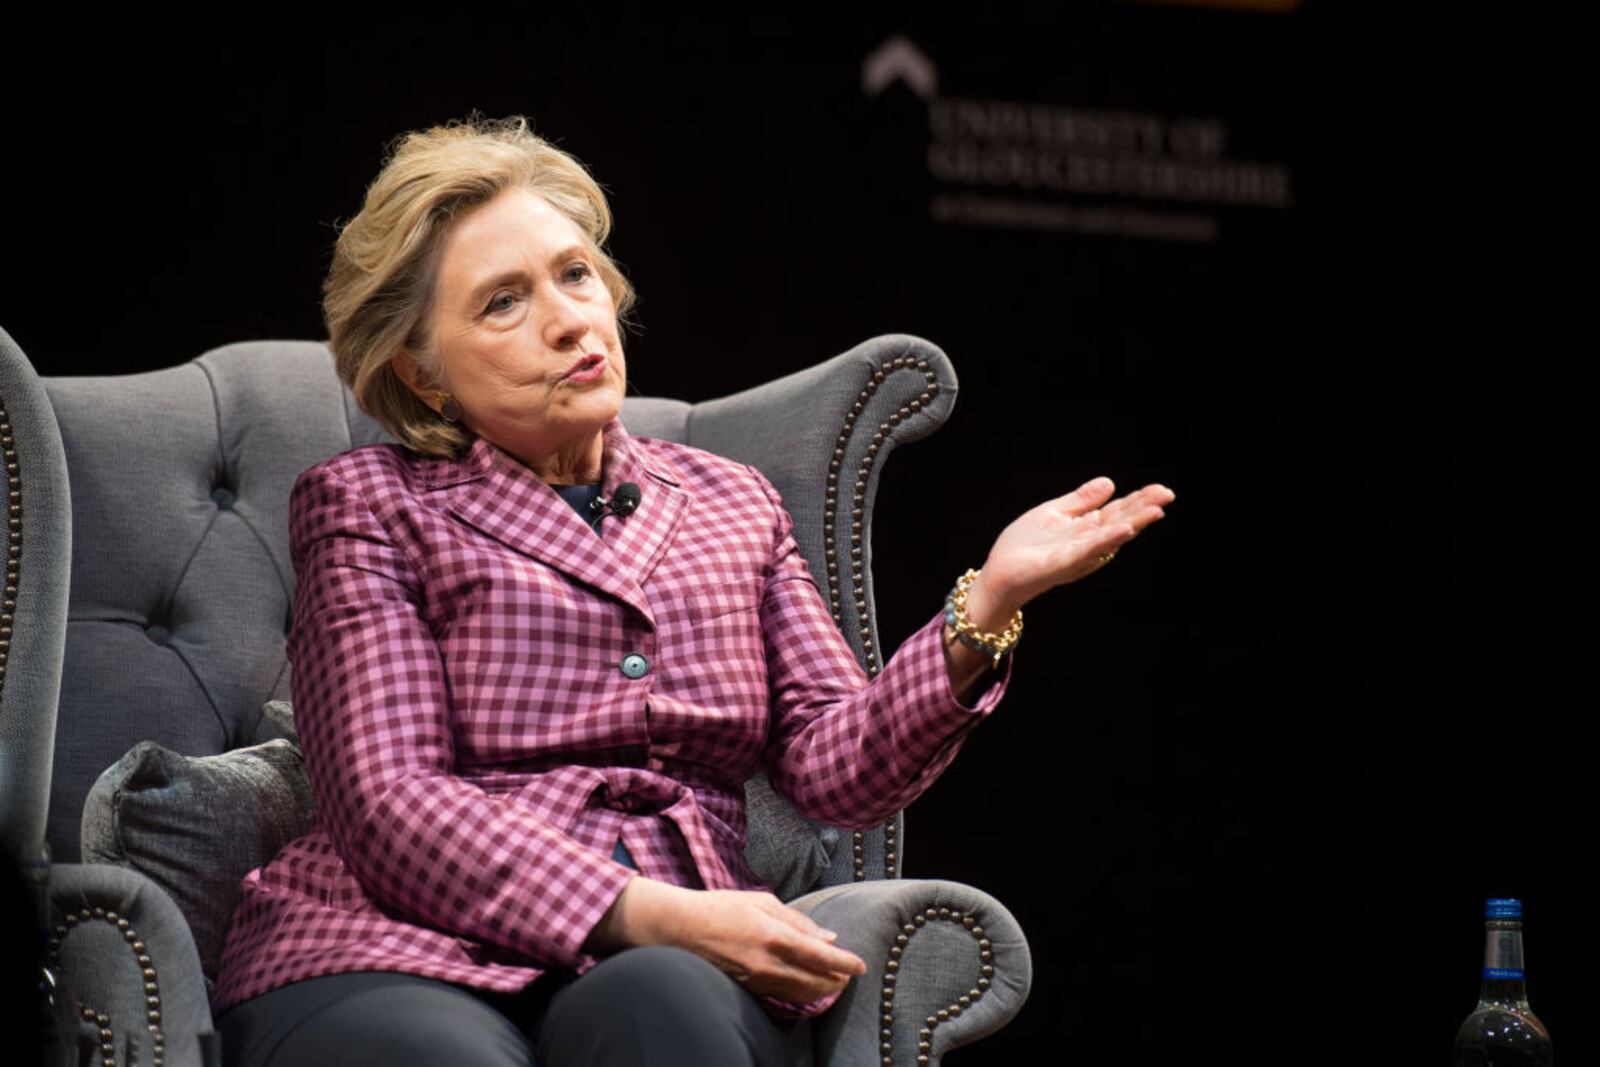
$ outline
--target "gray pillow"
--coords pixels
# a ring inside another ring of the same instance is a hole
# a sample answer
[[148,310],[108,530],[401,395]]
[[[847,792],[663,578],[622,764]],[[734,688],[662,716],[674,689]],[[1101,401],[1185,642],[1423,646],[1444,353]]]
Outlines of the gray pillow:
[[250,870],[265,865],[283,846],[315,826],[315,802],[298,748],[282,738],[212,756],[188,757],[148,741],[137,744],[124,757],[101,774],[86,798],[82,819],[82,860],[89,863],[108,863],[141,871],[171,896],[190,925],[208,986],[213,982],[242,879]]
[[276,700],[263,705],[254,738],[254,743],[260,743],[276,738],[283,738],[298,746],[298,737],[290,703],[286,701]]
[[830,867],[841,836],[836,828],[807,819],[773,789],[764,774],[756,774],[746,784],[747,820],[746,859],[754,873],[769,885],[780,900],[789,901],[809,891]]

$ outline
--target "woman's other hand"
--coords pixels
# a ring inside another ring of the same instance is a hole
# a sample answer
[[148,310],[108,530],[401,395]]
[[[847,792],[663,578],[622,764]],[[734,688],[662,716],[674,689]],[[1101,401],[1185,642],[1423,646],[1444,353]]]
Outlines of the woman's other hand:
[[867,971],[863,959],[832,944],[833,936],[799,910],[785,905],[769,892],[689,889],[639,876],[632,878],[584,947],[595,952],[616,951],[631,945],[668,944],[689,950],[730,975],[754,993],[804,1004],[843,989],[852,978]]

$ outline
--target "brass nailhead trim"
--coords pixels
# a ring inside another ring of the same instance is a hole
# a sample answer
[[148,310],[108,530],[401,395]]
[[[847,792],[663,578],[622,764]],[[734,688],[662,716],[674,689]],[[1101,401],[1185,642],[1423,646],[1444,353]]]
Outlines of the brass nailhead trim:
[[[161,1018],[158,977],[147,951],[147,945],[132,927],[130,921],[113,910],[85,905],[77,911],[65,913],[63,922],[56,925],[48,944],[50,968],[60,972],[60,946],[71,931],[86,923],[98,921],[107,923],[116,928],[134,954],[145,981],[146,1003],[146,1029],[152,1033],[153,1065],[161,1067],[164,1060],[164,1034],[160,1026]],[[83,1017],[100,1028],[102,1067],[116,1067],[113,1029],[108,1014],[96,1010],[80,1001],[80,1010]]]
[[951,1004],[927,1017],[918,1033],[918,1065],[930,1064],[933,1031],[942,1023],[960,1015],[982,997],[990,986],[993,973],[992,944],[973,914],[942,907],[929,907],[904,923],[885,963],[883,984],[880,994],[881,1018],[881,1063],[886,1067],[892,1067],[893,1003],[899,963],[911,938],[930,921],[959,924],[973,936],[979,950],[980,968],[974,987]]
[[3,692],[7,671],[11,638],[14,626],[22,544],[22,527],[21,482],[12,426],[4,404],[0,401],[0,450],[3,454],[6,469],[9,506],[4,597],[0,607],[0,692]]
[[[862,623],[866,622],[864,551],[862,541],[865,490],[879,451],[895,426],[926,406],[939,391],[939,383],[927,360],[903,354],[882,364],[865,384],[845,416],[829,466],[824,515],[825,555],[830,607],[836,626],[843,626],[842,595],[839,571],[838,551],[835,546],[838,511],[838,487],[844,459],[858,419],[870,398],[890,373],[904,368],[922,373],[926,383],[923,392],[880,423],[869,444],[853,480],[848,561],[853,604]],[[893,821],[885,825],[884,878],[898,878],[898,850],[895,846],[895,825]],[[865,838],[862,831],[853,834],[853,881],[865,881]],[[874,678],[881,669],[870,629],[863,625],[862,641],[868,676]]]

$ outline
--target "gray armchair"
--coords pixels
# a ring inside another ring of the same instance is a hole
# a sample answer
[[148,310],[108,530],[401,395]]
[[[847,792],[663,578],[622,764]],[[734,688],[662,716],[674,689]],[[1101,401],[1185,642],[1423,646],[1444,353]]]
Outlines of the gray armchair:
[[[286,527],[289,492],[299,471],[345,449],[388,439],[336,379],[327,347],[309,342],[254,342],[221,347],[181,366],[132,376],[38,378],[12,339],[0,330],[0,431],[9,473],[10,537],[0,667],[0,837],[20,857],[49,901],[49,962],[77,1029],[62,1038],[61,1063],[220,1063],[208,1000],[209,978],[239,878],[315,817],[285,704],[290,688],[284,648],[293,584]],[[817,1064],[937,1063],[943,1053],[1002,1027],[1023,1005],[1032,979],[1028,946],[1012,915],[983,892],[953,882],[900,880],[904,820],[858,834],[809,823],[757,779],[749,784],[752,865],[785,897],[858,949],[870,965],[829,1014],[812,1023]],[[622,415],[632,433],[683,441],[757,465],[783,493],[801,547],[841,629],[870,674],[884,658],[873,620],[870,529],[876,483],[889,452],[941,426],[955,402],[956,378],[944,353],[916,337],[881,336],[809,369],[740,394],[694,405],[666,399],[629,399]]]

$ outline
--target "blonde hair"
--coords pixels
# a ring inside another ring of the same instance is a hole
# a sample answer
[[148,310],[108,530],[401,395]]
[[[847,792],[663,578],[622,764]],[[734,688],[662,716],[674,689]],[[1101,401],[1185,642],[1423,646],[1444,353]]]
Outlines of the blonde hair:
[[361,211],[341,227],[323,289],[323,312],[339,377],[350,387],[359,406],[408,447],[428,455],[455,456],[469,442],[468,432],[446,421],[412,392],[391,363],[403,347],[409,350],[428,379],[439,381],[439,364],[431,335],[430,322],[442,244],[455,219],[510,188],[523,187],[539,194],[580,229],[592,243],[596,266],[622,321],[636,299],[632,287],[602,247],[612,225],[604,192],[575,158],[532,133],[524,116],[487,121],[475,112],[466,118],[400,136],[391,142],[382,170],[367,190]]

